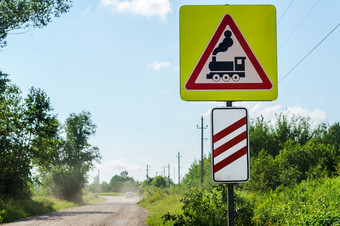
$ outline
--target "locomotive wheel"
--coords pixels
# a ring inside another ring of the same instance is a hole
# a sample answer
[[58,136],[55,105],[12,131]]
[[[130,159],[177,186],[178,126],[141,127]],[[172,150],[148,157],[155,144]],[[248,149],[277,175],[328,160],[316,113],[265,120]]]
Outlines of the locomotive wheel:
[[222,79],[224,82],[228,82],[230,80],[230,76],[228,74],[224,74],[222,77]]
[[214,74],[212,78],[214,80],[212,81],[218,82],[219,81],[221,77],[217,74]]
[[238,82],[240,80],[240,76],[237,74],[233,74],[232,79],[234,82]]

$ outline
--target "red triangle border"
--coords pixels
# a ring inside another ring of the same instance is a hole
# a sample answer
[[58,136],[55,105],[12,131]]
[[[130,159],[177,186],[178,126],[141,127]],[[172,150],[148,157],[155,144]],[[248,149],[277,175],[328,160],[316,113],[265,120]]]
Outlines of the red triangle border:
[[[185,87],[188,90],[259,90],[268,90],[272,89],[273,85],[254,54],[241,32],[234,21],[230,14],[226,14],[221,21],[214,34],[203,53],[194,69],[186,82]],[[195,82],[204,66],[208,60],[217,43],[219,39],[222,35],[228,25],[229,25],[232,32],[242,47],[248,58],[252,64],[262,81],[262,83],[195,83]]]

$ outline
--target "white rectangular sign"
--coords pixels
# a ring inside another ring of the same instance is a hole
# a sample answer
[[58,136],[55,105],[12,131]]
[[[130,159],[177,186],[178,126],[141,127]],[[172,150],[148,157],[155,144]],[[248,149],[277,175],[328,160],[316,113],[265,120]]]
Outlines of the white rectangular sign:
[[237,183],[248,182],[250,175],[249,171],[250,169],[249,165],[250,160],[249,153],[248,130],[248,118],[246,108],[234,107],[232,108],[214,108],[212,111],[212,160],[212,172],[214,181],[220,183]]

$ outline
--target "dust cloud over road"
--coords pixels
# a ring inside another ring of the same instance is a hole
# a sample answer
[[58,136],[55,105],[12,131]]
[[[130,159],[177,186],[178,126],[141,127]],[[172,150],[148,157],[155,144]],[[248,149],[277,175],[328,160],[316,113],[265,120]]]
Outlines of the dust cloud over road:
[[117,196],[103,196],[107,199],[99,204],[77,207],[63,210],[51,213],[51,214],[26,218],[13,223],[5,224],[7,226],[29,226],[27,225],[50,226],[81,225],[81,226],[92,225],[116,225],[139,226],[146,225],[145,220],[150,214],[144,209],[137,205],[138,199],[134,198],[126,199],[125,197]]

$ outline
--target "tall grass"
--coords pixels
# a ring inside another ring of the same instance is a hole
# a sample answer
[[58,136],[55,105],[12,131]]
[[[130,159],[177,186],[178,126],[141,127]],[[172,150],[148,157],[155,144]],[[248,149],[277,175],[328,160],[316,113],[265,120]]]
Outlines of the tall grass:
[[259,193],[255,193],[250,196],[255,205],[253,220],[254,224],[287,225],[340,225],[340,177],[335,178],[326,178],[308,181],[304,181],[294,186],[278,189],[274,192]]
[[[273,191],[265,191],[251,192],[240,190],[235,191],[240,195],[252,206],[251,215],[247,219],[234,219],[242,225],[334,225],[340,225],[340,176],[332,178],[322,178],[306,181],[287,187],[280,187]],[[147,225],[163,225],[162,216],[168,212],[172,215],[183,214],[182,205],[180,201],[182,197],[182,192],[177,189],[170,192],[164,192],[164,190],[155,190],[144,198],[140,205],[152,213],[152,216],[147,219]],[[164,225],[173,225],[174,221],[169,221]],[[210,202],[213,200],[206,200],[205,201]],[[195,206],[192,208],[200,208]]]
[[163,224],[163,221],[161,217],[168,212],[178,214],[181,212],[181,205],[180,201],[182,197],[181,193],[173,190],[169,192],[168,190],[161,189],[157,189],[152,191],[153,192],[148,195],[146,195],[144,199],[138,204],[147,210],[153,215],[147,218],[147,225],[174,225],[173,224],[172,222],[167,222]]
[[40,196],[36,196],[31,199],[25,200],[21,200],[9,199],[5,201],[0,201],[0,223],[6,223],[11,222],[18,219],[50,213],[51,212],[74,207],[85,204],[92,204],[100,202],[105,199],[92,194],[88,194],[86,198],[84,197],[85,202],[79,204],[62,200],[52,197]]

